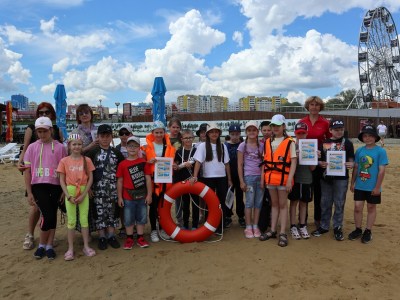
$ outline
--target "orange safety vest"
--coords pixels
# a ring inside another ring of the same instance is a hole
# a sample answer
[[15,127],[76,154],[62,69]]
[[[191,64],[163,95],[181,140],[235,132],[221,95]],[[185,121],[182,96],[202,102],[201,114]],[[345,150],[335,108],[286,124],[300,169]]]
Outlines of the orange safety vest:
[[[156,157],[156,154],[154,146],[154,139],[155,141],[154,135],[151,133],[146,136],[146,139],[147,145],[143,146],[142,149],[145,153],[147,162],[151,159]],[[170,157],[174,160],[176,149],[172,146],[170,142],[169,135],[167,134],[166,133],[164,137],[166,142],[164,146],[163,153],[162,157]],[[153,183],[153,190],[156,195],[159,196],[161,192],[165,192],[171,185],[172,187],[172,183],[165,184],[163,183]],[[154,174],[155,168],[154,164],[150,164],[152,175],[154,178]]]
[[270,138],[267,139],[265,143],[265,151],[263,164],[264,166],[264,173],[265,183],[268,185],[277,185],[282,186],[286,185],[290,168],[291,163],[290,150],[290,144],[295,141],[290,137],[286,137],[280,144],[273,154],[272,149],[272,142]]

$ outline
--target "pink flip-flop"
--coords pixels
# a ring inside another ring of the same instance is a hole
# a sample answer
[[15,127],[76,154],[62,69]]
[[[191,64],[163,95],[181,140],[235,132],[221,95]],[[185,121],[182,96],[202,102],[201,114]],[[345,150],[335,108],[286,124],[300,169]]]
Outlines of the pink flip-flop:
[[88,257],[92,257],[96,255],[95,249],[94,251],[92,248],[89,248],[85,249],[84,247],[83,251],[84,255]]
[[74,260],[74,255],[73,251],[68,250],[64,255],[64,260],[66,261],[70,261]]

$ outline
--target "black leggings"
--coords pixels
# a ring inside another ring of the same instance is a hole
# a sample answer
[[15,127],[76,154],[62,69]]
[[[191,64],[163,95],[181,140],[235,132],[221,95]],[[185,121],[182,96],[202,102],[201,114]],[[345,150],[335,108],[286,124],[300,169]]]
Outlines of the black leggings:
[[[219,200],[222,209],[224,220],[230,216],[229,214],[230,210],[227,207],[225,203],[227,192],[228,186],[226,177],[206,178],[205,179],[204,177],[200,180],[215,192]],[[206,216],[208,215],[206,211]],[[222,225],[221,223],[220,226]]]
[[62,192],[61,185],[45,184],[33,184],[32,187],[32,192],[35,199],[36,203],[39,208],[41,215],[40,227],[42,231],[47,231],[56,228],[57,222],[57,213],[59,202]]

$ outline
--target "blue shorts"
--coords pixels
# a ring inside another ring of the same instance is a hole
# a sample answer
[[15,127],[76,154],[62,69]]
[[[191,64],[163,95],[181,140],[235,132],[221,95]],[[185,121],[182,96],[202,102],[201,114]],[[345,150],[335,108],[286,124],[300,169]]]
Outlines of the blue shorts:
[[140,224],[143,225],[147,223],[147,204],[145,203],[145,199],[137,200],[125,200],[124,198],[124,225],[127,227],[132,226],[136,224]]
[[248,189],[245,193],[246,202],[245,203],[245,208],[252,208],[261,209],[263,200],[264,190],[261,189],[260,184],[260,175],[252,175],[250,176],[245,176],[244,179]]

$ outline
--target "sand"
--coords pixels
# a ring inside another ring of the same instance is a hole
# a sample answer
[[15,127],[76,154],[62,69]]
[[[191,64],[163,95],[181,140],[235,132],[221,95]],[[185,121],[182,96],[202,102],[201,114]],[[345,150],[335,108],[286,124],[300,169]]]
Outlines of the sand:
[[[119,249],[98,250],[98,255],[90,259],[81,253],[81,239],[79,235],[76,241],[76,259],[66,263],[62,257],[67,248],[66,225],[59,224],[56,235],[60,245],[56,248],[58,257],[53,261],[33,259],[33,250],[22,250],[22,244],[27,228],[28,205],[24,196],[23,177],[13,165],[0,165],[0,224],[2,240],[0,251],[0,299],[123,299],[128,297],[134,299],[331,299],[397,299],[400,291],[400,240],[396,233],[399,229],[400,219],[398,211],[400,145],[389,145],[387,149],[390,161],[383,186],[383,204],[379,205],[376,223],[373,229],[373,240],[368,246],[359,241],[335,241],[331,233],[307,240],[294,241],[289,237],[289,246],[285,248],[278,247],[276,240],[261,242],[256,239],[245,239],[236,219],[233,226],[226,232],[221,242],[184,244],[169,242],[152,243],[150,248],[142,249],[136,246],[130,251]],[[346,236],[354,228],[352,192],[348,192],[344,226]],[[36,243],[38,242],[39,229],[35,231]],[[97,249],[95,240],[91,245]],[[149,224],[146,228],[148,240]]]

